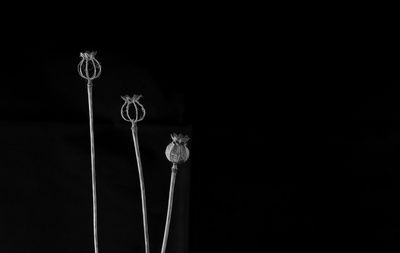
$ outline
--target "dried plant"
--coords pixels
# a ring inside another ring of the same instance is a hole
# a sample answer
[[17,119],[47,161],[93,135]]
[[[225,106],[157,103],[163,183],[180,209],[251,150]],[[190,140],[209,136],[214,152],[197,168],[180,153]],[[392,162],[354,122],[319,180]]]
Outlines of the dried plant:
[[[95,253],[99,253],[98,246],[97,208],[95,157],[93,118],[93,100],[92,96],[93,80],[99,77],[102,69],[100,64],[95,58],[96,52],[86,52],[80,54],[81,60],[78,65],[78,71],[80,76],[87,80],[88,107],[89,113],[90,139],[91,149],[92,196],[93,212],[93,231],[94,247]],[[131,97],[127,95],[122,97],[124,103],[121,108],[121,117],[126,121],[131,123],[131,129],[135,152],[138,170],[140,184],[142,207],[143,224],[145,247],[145,252],[150,253],[149,233],[148,229],[146,200],[145,187],[138,137],[138,129],[137,122],[142,121],[146,114],[144,106],[139,101],[142,95],[134,95]],[[179,134],[171,134],[172,141],[167,147],[165,153],[168,160],[172,163],[170,184],[168,204],[166,220],[164,233],[161,252],[165,253],[166,249],[171,219],[175,183],[178,170],[178,165],[187,161],[189,157],[189,150],[186,145],[190,137]],[[132,105],[135,110],[132,111]]]
[[97,208],[96,185],[95,160],[94,132],[93,127],[93,113],[92,90],[93,85],[92,81],[100,76],[101,72],[101,66],[99,62],[95,58],[96,52],[86,52],[84,53],[80,53],[81,60],[78,65],[78,69],[79,75],[83,78],[87,80],[88,107],[89,113],[90,138],[91,150],[91,163],[92,185],[92,192],[93,214],[93,229],[94,247],[95,253],[98,253],[98,240],[97,217]]
[[171,134],[172,141],[167,147],[165,153],[168,160],[172,163],[170,184],[168,205],[167,212],[166,221],[161,252],[165,253],[166,249],[172,212],[173,204],[174,189],[175,185],[176,175],[178,171],[178,164],[185,163],[188,159],[190,154],[189,150],[186,145],[190,137],[179,134]]
[[[143,105],[138,100],[143,96],[139,95],[133,95],[131,98],[127,95],[122,97],[124,103],[121,108],[121,117],[126,121],[131,123],[131,128],[136,158],[138,170],[140,185],[142,205],[143,226],[144,230],[145,250],[146,253],[150,253],[150,246],[148,229],[146,200],[144,179],[141,160],[140,153],[138,138],[137,128],[138,128],[136,123],[144,119],[146,113]],[[132,114],[130,109],[133,104],[134,110]]]

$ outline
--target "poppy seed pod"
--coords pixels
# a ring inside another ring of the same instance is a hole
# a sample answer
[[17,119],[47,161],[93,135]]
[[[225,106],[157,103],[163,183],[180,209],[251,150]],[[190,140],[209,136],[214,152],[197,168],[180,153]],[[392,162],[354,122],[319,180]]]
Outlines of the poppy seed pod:
[[99,62],[95,58],[96,52],[88,52],[88,51],[84,53],[80,53],[81,60],[79,64],[78,65],[78,69],[79,75],[83,78],[87,80],[89,85],[92,85],[92,80],[99,77],[101,73],[101,66]]
[[175,164],[178,164],[186,162],[188,160],[190,152],[186,145],[190,137],[179,134],[173,134],[171,135],[172,141],[167,147],[165,152],[167,159],[171,162]]
[[[139,101],[139,99],[143,96],[141,95],[134,95],[131,97],[127,95],[121,97],[124,101],[124,103],[121,108],[120,113],[121,113],[121,117],[126,121],[130,122],[133,124],[135,123],[143,120],[146,114],[145,108],[144,107]],[[133,115],[130,114],[130,108],[133,104],[134,110],[134,112],[132,112]]]

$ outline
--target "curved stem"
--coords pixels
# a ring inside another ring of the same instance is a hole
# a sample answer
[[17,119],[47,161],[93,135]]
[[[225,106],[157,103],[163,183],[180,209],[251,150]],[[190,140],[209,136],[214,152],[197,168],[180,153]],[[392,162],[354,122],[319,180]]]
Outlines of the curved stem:
[[167,212],[166,223],[164,233],[163,241],[162,246],[161,253],[165,253],[166,249],[169,231],[170,224],[172,211],[173,203],[173,199],[175,182],[177,170],[177,165],[174,163],[172,167],[171,174],[170,184],[169,195],[168,207]]
[[88,81],[87,88],[88,98],[89,116],[90,132],[91,154],[91,158],[92,190],[93,212],[93,223],[94,241],[94,245],[95,253],[98,253],[98,243],[97,222],[97,207],[96,186],[95,161],[95,151],[94,140],[93,119],[93,113],[92,92],[92,86],[90,81]]
[[133,139],[135,149],[135,153],[137,162],[140,185],[141,194],[142,206],[143,226],[144,230],[145,250],[146,253],[150,253],[150,248],[149,237],[147,219],[147,211],[146,202],[145,189],[144,178],[143,174],[141,161],[140,154],[138,139],[137,131],[137,127],[135,123],[133,123],[131,128]]

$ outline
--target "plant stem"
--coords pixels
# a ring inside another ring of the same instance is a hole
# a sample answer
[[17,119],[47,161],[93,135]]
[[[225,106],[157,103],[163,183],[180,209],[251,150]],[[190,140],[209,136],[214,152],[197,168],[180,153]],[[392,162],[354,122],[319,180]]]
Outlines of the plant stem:
[[137,162],[140,185],[141,194],[142,206],[143,226],[144,230],[145,250],[146,253],[150,253],[150,247],[148,230],[147,217],[146,197],[145,193],[145,189],[144,178],[143,174],[139,147],[137,129],[137,124],[133,123],[131,128],[133,139],[135,149],[135,153]]
[[170,224],[172,211],[173,203],[173,199],[175,182],[177,171],[177,164],[174,163],[171,170],[171,177],[170,182],[169,197],[167,213],[165,228],[162,246],[161,253],[165,253],[166,249],[169,231]]
[[89,114],[90,134],[91,152],[91,158],[92,190],[93,212],[93,221],[94,241],[94,245],[95,253],[98,253],[98,243],[97,222],[97,207],[96,186],[95,161],[95,151],[94,140],[93,119],[93,113],[92,92],[92,85],[90,81],[89,81],[87,85],[88,100]]

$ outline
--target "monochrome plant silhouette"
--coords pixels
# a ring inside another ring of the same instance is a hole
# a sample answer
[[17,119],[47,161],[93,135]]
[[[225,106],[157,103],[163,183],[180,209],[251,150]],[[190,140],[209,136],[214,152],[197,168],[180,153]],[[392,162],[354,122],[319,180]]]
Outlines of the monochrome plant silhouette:
[[101,73],[101,66],[99,62],[95,58],[96,52],[86,52],[80,54],[81,60],[78,66],[78,72],[81,77],[87,80],[87,89],[88,101],[89,119],[90,133],[91,155],[91,164],[92,186],[92,199],[93,215],[93,219],[94,245],[95,253],[98,253],[98,239],[97,216],[97,206],[96,183],[95,158],[94,134],[93,117],[93,107],[92,96],[93,80],[99,77]]
[[[78,74],[87,81],[88,108],[89,114],[91,166],[92,199],[93,215],[93,233],[94,249],[95,253],[99,253],[98,234],[96,181],[95,158],[93,115],[93,80],[100,76],[102,69],[100,63],[95,59],[96,52],[80,53],[81,60],[78,65]],[[126,121],[131,123],[131,130],[139,176],[142,210],[145,253],[150,253],[149,229],[147,219],[147,211],[145,187],[138,137],[138,122],[142,121],[146,115],[146,111],[143,105],[139,101],[142,95],[134,95],[131,97],[126,95],[121,97],[124,102],[120,110],[121,117]],[[178,169],[178,165],[187,161],[189,157],[189,150],[186,145],[190,137],[180,134],[171,134],[172,141],[167,147],[165,153],[168,160],[172,163],[170,184],[168,204],[166,220],[161,252],[165,253],[167,244],[173,204],[173,199],[176,176]]]
[[175,133],[171,135],[172,141],[167,147],[165,153],[168,160],[172,163],[170,184],[168,205],[167,212],[165,227],[162,246],[161,253],[165,253],[167,244],[168,237],[172,211],[173,206],[174,186],[175,188],[176,175],[178,171],[178,164],[186,162],[189,158],[190,151],[187,147],[187,142],[189,141],[189,137],[181,134],[175,134]]
[[[122,97],[124,101],[120,111],[122,118],[126,121],[131,123],[131,129],[133,140],[138,170],[140,185],[142,205],[142,211],[144,232],[145,248],[145,252],[148,253],[150,252],[150,248],[148,228],[147,217],[147,210],[146,203],[145,186],[144,179],[139,147],[137,122],[141,121],[145,116],[146,112],[144,107],[139,101],[142,95],[133,95],[131,98],[127,95]],[[133,104],[134,110],[132,114],[130,110]]]

